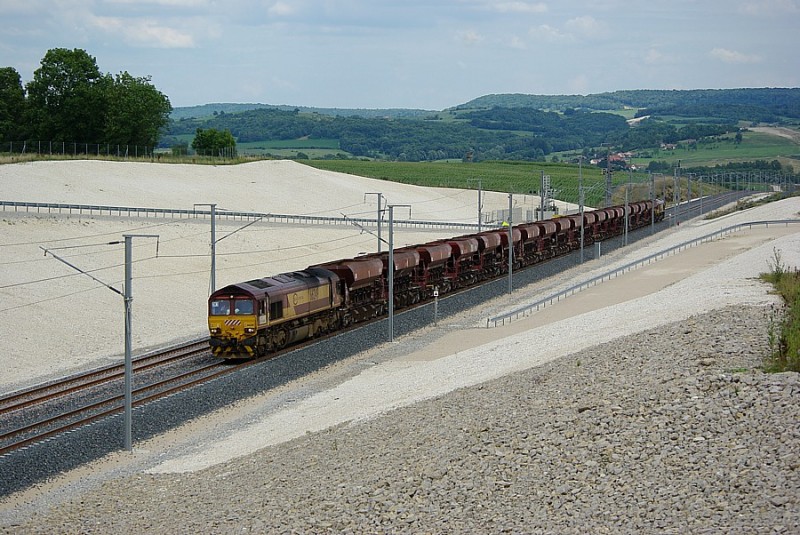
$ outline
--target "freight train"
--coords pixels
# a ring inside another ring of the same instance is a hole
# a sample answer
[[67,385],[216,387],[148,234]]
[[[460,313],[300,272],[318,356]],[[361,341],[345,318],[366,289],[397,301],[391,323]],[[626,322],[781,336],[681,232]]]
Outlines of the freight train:
[[[208,322],[211,350],[214,356],[226,359],[254,358],[279,350],[292,343],[320,336],[388,313],[388,289],[389,253],[383,252],[314,265],[302,270],[230,285],[215,291],[208,300]],[[432,299],[436,290],[439,296],[508,273],[509,248],[512,248],[512,267],[516,270],[568,253],[580,247],[581,215],[572,215],[476,233],[393,250],[393,280],[395,309]],[[614,207],[583,212],[584,244],[590,244],[624,233],[625,206]],[[632,203],[628,205],[629,230],[639,228],[664,218],[664,205],[661,200]]]

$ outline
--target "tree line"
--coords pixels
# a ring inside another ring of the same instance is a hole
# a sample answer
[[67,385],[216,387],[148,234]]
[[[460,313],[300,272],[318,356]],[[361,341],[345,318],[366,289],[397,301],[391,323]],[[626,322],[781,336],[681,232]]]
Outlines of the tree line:
[[741,88],[733,89],[659,90],[626,90],[586,95],[553,95],[497,94],[483,96],[456,107],[455,110],[487,109],[497,106],[507,108],[531,108],[543,110],[554,110],[563,112],[569,109],[611,110],[627,108],[640,109],[636,116],[653,115],[668,115],[686,117],[714,117],[720,112],[726,121],[735,116],[736,120],[753,121],[767,120],[771,122],[800,118],[800,88]]
[[125,72],[114,75],[101,73],[95,58],[82,49],[55,48],[47,51],[33,75],[33,79],[24,85],[18,72],[12,67],[0,67],[0,142],[40,141],[73,143],[77,146],[88,144],[134,145],[153,148],[157,145],[168,124],[172,107],[167,96],[154,87],[149,76],[137,77]]
[[358,116],[334,116],[273,108],[264,108],[235,113],[220,112],[205,118],[183,118],[170,124],[166,143],[179,144],[179,137],[207,130],[229,133],[238,143],[306,139],[337,139],[340,148],[353,156],[400,161],[423,161],[464,158],[468,153],[472,161],[501,160],[541,161],[554,152],[581,150],[588,157],[592,148],[607,143],[619,150],[630,150],[657,147],[662,143],[674,143],[683,139],[696,139],[739,131],[735,124],[712,124],[692,123],[679,127],[663,121],[645,119],[632,129],[621,115],[568,108],[564,113],[547,112],[531,108],[508,108],[496,106],[486,110],[472,110],[459,112],[454,120],[445,121],[440,118],[414,119],[369,118]]

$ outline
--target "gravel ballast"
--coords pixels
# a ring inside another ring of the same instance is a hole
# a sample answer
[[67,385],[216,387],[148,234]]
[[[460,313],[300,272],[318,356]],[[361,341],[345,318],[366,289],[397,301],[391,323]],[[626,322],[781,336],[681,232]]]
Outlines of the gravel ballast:
[[800,528],[800,418],[798,374],[765,374],[755,370],[769,348],[766,336],[772,317],[771,307],[729,307],[595,347],[538,367],[403,408],[380,417],[302,437],[202,471],[178,474],[141,474],[118,479],[20,525],[5,526],[6,533],[268,532],[273,533],[555,533],[797,533]]

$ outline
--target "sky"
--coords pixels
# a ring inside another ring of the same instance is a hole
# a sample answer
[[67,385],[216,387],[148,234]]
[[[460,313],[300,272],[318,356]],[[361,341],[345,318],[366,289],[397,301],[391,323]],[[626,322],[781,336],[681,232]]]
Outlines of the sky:
[[151,83],[177,107],[226,102],[337,108],[414,108],[440,111],[488,94],[513,93],[554,95],[589,94],[628,89],[717,89],[751,87],[800,87],[800,0],[305,0],[0,0],[0,67],[14,67],[25,84],[31,80],[47,50],[55,48],[82,49],[95,58],[101,72],[151,77]]

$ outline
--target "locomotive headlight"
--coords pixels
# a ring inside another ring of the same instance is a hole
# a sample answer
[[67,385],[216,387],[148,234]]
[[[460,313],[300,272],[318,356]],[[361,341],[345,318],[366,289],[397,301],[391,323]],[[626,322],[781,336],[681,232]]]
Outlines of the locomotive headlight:
[[221,334],[221,328],[217,327],[215,328],[210,329],[211,334]]
[[247,334],[251,334],[255,333],[255,329],[254,328],[248,327],[249,328],[245,328],[244,331]]

